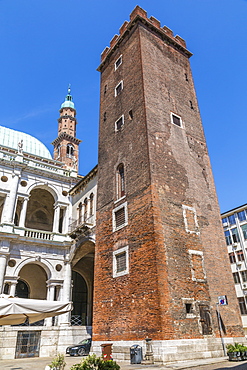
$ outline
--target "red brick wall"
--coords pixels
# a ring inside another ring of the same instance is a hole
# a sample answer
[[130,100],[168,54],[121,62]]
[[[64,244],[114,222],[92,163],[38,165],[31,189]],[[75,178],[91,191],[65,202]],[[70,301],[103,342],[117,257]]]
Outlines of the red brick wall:
[[[195,338],[202,337],[199,321],[199,304],[209,304],[211,308],[213,333],[218,335],[215,311],[215,304],[219,295],[227,294],[230,304],[221,311],[228,335],[242,336],[241,322],[222,230],[216,195],[188,59],[181,48],[165,43],[161,36],[138,20],[129,25],[117,47],[109,49],[101,67],[101,96],[99,146],[97,218],[94,299],[93,340],[134,340],[147,338],[158,339]],[[129,245],[129,274],[113,278],[113,251],[125,245]],[[126,200],[128,209],[128,225],[118,231],[112,232],[112,209]],[[126,198],[116,203],[116,169],[120,162],[125,165]],[[203,272],[193,274],[193,250],[201,252],[206,279],[201,279]],[[194,299],[194,319],[186,317],[185,299]],[[183,128],[171,124],[170,112],[182,116]],[[123,113],[125,118],[123,130],[115,132],[115,122]],[[114,89],[122,79],[124,88],[120,95],[115,98]],[[123,60],[122,64],[115,72],[114,63],[121,54]],[[127,118],[131,109],[134,119]],[[194,213],[196,214],[195,225],[192,231]],[[184,213],[187,218],[187,232],[185,226]],[[118,39],[114,38],[114,46]],[[183,205],[188,207],[185,212]]]

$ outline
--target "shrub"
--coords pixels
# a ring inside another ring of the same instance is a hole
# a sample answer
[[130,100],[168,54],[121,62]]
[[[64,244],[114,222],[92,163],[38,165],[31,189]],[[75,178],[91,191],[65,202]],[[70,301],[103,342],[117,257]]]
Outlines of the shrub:
[[227,353],[240,352],[242,353],[247,351],[247,347],[242,344],[236,342],[233,344],[229,344],[226,346],[227,350]]
[[104,361],[102,358],[98,357],[94,354],[92,355],[90,355],[84,360],[79,364],[76,364],[71,367],[71,370],[120,370],[120,366],[114,361],[112,360],[108,360]]
[[64,361],[64,356],[65,355],[57,353],[59,354],[53,359],[53,360],[50,365],[47,366],[49,366],[51,370],[64,370],[64,368],[66,364],[65,359]]

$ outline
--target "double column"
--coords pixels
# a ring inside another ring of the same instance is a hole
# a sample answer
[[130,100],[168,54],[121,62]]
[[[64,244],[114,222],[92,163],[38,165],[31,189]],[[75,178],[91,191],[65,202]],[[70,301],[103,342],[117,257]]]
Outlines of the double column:
[[6,268],[7,261],[9,254],[9,245],[3,245],[4,242],[1,243],[0,252],[0,294],[4,293],[3,292],[4,286],[4,280]]

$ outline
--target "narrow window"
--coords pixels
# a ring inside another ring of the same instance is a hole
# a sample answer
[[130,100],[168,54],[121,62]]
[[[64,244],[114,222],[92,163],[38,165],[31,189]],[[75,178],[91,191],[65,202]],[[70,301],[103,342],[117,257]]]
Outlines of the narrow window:
[[104,88],[104,96],[106,94],[107,90],[107,85],[105,85]]
[[107,115],[105,111],[104,113],[104,118],[103,116],[104,123],[106,121],[107,117]]
[[237,255],[238,261],[241,261],[239,262],[244,261],[244,255],[242,250],[238,251],[237,250]]
[[188,314],[192,313],[192,303],[186,303],[185,305],[186,313]]
[[247,240],[247,224],[243,225],[241,227],[244,239]]
[[121,56],[116,60],[115,65],[115,71],[122,63],[122,56]]
[[182,127],[182,121],[180,117],[172,113],[171,116],[171,120],[173,124],[177,126]]
[[231,231],[227,230],[224,232],[225,236],[226,244],[229,245],[233,244],[232,243],[231,234],[230,236],[230,232]]
[[125,275],[129,273],[129,247],[127,246],[125,246],[113,252],[113,275],[114,279],[116,277]]
[[240,222],[243,221],[247,220],[246,219],[246,214],[244,209],[243,211],[239,212],[238,212],[237,216],[238,214],[238,218]]
[[228,225],[228,218],[226,217],[222,219],[222,223],[223,227],[227,227]]
[[238,272],[234,272],[233,274],[234,282],[235,284],[239,284],[240,283],[240,279],[239,274]]
[[245,270],[246,271],[241,271],[242,282],[247,282],[247,271]]
[[67,157],[73,157],[74,153],[74,148],[72,144],[68,144],[67,147]]
[[129,119],[132,120],[133,118],[133,111],[131,109],[129,112]]
[[193,110],[194,109],[192,101],[190,101],[190,108]]
[[124,116],[122,115],[115,123],[115,131],[120,131],[122,128],[124,124]]
[[88,201],[86,197],[84,200],[84,223],[86,221],[88,217],[87,215],[87,211]]
[[185,80],[188,81],[188,76],[186,72],[185,75]]
[[228,218],[228,220],[230,224],[231,225],[232,225],[236,224],[235,217],[234,215],[230,215]]
[[115,96],[118,96],[121,92],[123,89],[123,81],[122,81],[116,86],[115,91]]
[[122,164],[120,164],[117,169],[117,197],[118,199],[124,196],[125,194],[125,180],[124,165]]
[[58,145],[57,148],[57,158],[59,158],[61,153],[61,145]]
[[127,202],[124,203],[114,209],[113,210],[113,231],[116,231],[122,228],[128,224],[127,204],[127,203]]
[[232,238],[234,243],[236,243],[240,242],[239,236],[237,228],[233,228],[235,229],[231,229]]
[[242,315],[247,315],[246,303],[244,297],[239,297],[238,299],[240,310]]
[[90,195],[90,209],[89,213],[90,211],[90,216],[94,215],[93,214],[93,205],[94,195],[92,192]]
[[234,252],[230,252],[232,253],[229,253],[229,257],[231,265],[233,263],[236,263],[236,258]]
[[78,208],[78,224],[80,225],[82,222],[82,204],[80,201]]

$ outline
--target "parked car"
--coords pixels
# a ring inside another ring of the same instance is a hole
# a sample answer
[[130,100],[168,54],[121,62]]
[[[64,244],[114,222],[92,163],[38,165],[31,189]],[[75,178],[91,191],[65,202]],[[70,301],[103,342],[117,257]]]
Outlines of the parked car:
[[71,346],[66,348],[66,354],[68,354],[71,356],[81,356],[88,355],[90,351],[91,343],[91,338],[89,338],[83,340],[76,345]]

